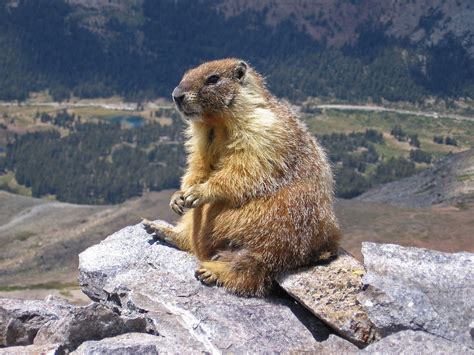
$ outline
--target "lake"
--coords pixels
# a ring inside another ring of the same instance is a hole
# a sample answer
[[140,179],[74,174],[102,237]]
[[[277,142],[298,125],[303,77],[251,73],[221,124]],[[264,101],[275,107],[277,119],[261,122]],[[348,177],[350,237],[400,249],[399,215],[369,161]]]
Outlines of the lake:
[[121,115],[119,116],[114,116],[107,118],[110,121],[114,123],[118,123],[128,125],[134,127],[134,128],[143,126],[145,122],[144,123],[144,119],[142,116],[130,115],[132,116],[125,115]]

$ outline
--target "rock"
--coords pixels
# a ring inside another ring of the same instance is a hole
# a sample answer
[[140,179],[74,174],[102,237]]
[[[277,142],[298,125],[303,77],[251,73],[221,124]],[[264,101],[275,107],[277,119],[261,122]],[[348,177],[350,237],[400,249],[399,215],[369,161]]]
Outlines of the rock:
[[465,354],[474,354],[473,350],[465,346],[421,331],[405,330],[391,335],[369,346],[362,351],[363,354],[384,354],[388,353],[393,354],[456,354],[460,355]]
[[173,353],[187,353],[188,349],[177,341],[176,338],[164,337],[149,334],[139,333],[129,333],[97,341],[90,341],[84,342],[75,352],[71,353],[77,355],[100,354],[104,355],[109,354],[147,354],[158,354],[163,351],[162,349],[172,350]]
[[1,307],[0,308],[0,347],[5,346],[7,346],[8,342],[7,337],[8,327],[8,323],[11,317],[8,311],[7,311]]
[[359,348],[350,342],[338,336],[331,334],[328,339],[320,344],[320,348],[314,352],[319,355],[328,354],[334,355],[337,354],[351,355],[352,354],[359,354]]
[[[71,354],[78,355],[100,354],[102,355],[113,354],[157,354],[162,353],[166,348],[166,352],[177,353],[189,353],[190,349],[184,346],[175,338],[164,337],[140,333],[130,333],[97,341],[91,341],[85,342],[75,351]],[[331,334],[327,340],[316,345],[314,352],[322,355],[327,354],[340,354],[342,353],[347,355],[359,353],[359,349],[351,343],[337,336]],[[265,349],[260,349],[260,354]]]
[[331,261],[283,275],[277,279],[278,283],[293,297],[342,336],[361,347],[378,339],[378,335],[366,312],[356,298],[363,287],[362,278],[365,272],[364,266],[344,250],[340,250],[338,257]]
[[474,347],[472,333],[474,301],[474,255],[467,252],[452,254],[417,248],[409,248],[387,244],[363,243],[362,250],[367,271],[362,281],[367,285],[367,289],[359,295],[359,300],[367,311],[371,320],[384,336],[406,329],[421,330],[440,337],[461,343],[471,348]]
[[62,303],[60,303],[31,300],[0,299],[0,346],[28,345],[32,344],[39,330],[49,322],[58,320],[65,315],[66,312]]
[[144,316],[128,317],[123,317],[104,306],[96,303],[81,307],[72,305],[61,299],[51,297],[44,301],[40,301],[5,299],[0,300],[2,307],[0,314],[0,335],[4,334],[1,346],[25,345],[33,344],[37,345],[60,344],[64,349],[73,350],[83,342],[87,340],[94,340],[117,335],[132,331],[142,332],[147,330],[148,324],[147,320]]
[[[241,298],[229,293],[222,288],[204,286],[193,277],[198,264],[193,256],[158,242],[145,232],[141,224],[123,229],[80,254],[80,283],[84,292],[93,299],[124,314],[142,313],[154,321],[154,333],[168,339],[167,347],[160,349],[165,352],[175,352],[183,348],[189,351],[202,351],[217,353],[224,351],[235,352],[255,352],[264,349],[268,352],[313,351],[321,348],[321,341],[326,340],[330,332],[322,323],[291,300],[275,297],[263,298]],[[175,348],[177,343],[181,348]]]
[[37,354],[46,355],[61,355],[65,354],[64,348],[59,344],[47,344],[45,345],[38,345],[20,346],[16,346],[5,348],[4,349],[0,348],[0,355],[39,355]]
[[50,322],[39,330],[34,342],[36,344],[42,344],[59,343],[69,350],[77,348],[81,343],[87,340],[96,340],[118,335],[133,331],[143,332],[147,330],[147,320],[143,317],[138,316],[133,318],[126,317],[122,317],[104,306],[96,303],[83,307],[75,307],[71,309],[68,315],[55,322]]

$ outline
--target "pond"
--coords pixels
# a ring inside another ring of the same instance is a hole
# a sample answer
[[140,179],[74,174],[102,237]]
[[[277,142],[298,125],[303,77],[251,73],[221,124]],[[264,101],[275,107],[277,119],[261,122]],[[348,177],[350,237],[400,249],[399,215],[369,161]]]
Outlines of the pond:
[[133,116],[135,115],[129,116],[125,115],[122,115],[118,116],[114,116],[107,118],[110,122],[123,124],[131,126],[134,128],[143,126],[145,122],[144,123],[144,118],[141,116]]

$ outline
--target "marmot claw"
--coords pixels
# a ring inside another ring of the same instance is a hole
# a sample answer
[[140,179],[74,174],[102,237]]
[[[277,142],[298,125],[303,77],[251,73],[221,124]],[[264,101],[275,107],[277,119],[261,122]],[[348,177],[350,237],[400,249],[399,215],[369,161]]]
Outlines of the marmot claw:
[[209,286],[219,283],[216,275],[210,271],[205,268],[201,268],[197,270],[196,269],[195,276],[196,278],[203,283]]
[[200,185],[194,185],[185,192],[184,191],[183,197],[184,203],[184,207],[189,208],[195,208],[200,206],[204,203]]
[[184,213],[184,201],[183,192],[181,191],[176,191],[172,196],[170,202],[170,207],[173,211],[179,215],[183,215]]

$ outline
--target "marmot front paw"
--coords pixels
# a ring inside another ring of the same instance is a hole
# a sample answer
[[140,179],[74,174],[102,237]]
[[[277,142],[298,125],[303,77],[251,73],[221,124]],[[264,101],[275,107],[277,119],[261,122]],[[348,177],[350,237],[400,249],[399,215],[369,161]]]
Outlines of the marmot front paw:
[[200,206],[206,203],[206,198],[204,192],[204,184],[198,184],[191,187],[186,191],[185,191],[183,195],[184,203],[184,207],[189,208],[195,208]]
[[173,211],[179,215],[183,215],[184,211],[184,201],[183,192],[181,191],[177,191],[172,195],[169,206]]
[[209,286],[216,285],[214,284],[219,285],[220,283],[216,274],[215,274],[210,270],[207,269],[203,267],[202,267],[195,271],[195,277],[201,282]]

